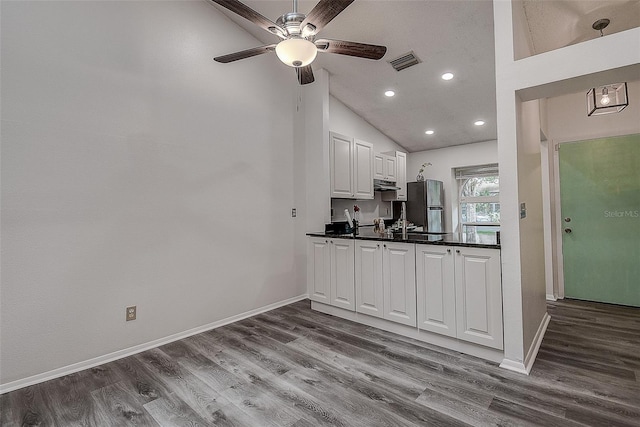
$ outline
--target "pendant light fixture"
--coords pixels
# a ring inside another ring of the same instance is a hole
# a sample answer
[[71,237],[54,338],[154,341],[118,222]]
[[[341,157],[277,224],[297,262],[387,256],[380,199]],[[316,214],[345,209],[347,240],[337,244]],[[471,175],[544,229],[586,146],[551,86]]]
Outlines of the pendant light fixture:
[[[587,93],[587,116],[615,113],[622,111],[628,104],[628,99],[627,82],[619,83],[610,84],[590,89]],[[600,32],[600,37],[604,37],[603,30],[609,25],[610,21],[608,18],[603,18],[596,21],[591,25],[593,29]]]
[[610,84],[590,89],[587,93],[587,115],[589,116],[616,113],[622,111],[628,104],[628,97],[627,82]]

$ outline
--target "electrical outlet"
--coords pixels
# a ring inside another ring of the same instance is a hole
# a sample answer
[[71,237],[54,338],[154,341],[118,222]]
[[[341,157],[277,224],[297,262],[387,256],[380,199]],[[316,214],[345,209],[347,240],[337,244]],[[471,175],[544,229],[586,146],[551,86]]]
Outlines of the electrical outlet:
[[297,210],[296,208],[292,208],[291,212],[291,216],[295,218],[297,215]]
[[136,320],[136,315],[137,307],[135,306],[128,306],[130,307],[126,307],[126,321],[129,321]]

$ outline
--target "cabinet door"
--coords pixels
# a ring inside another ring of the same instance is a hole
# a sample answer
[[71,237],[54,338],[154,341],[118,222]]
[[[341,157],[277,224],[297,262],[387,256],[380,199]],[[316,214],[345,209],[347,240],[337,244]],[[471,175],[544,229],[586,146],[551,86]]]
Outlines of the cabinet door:
[[397,170],[396,185],[402,189],[396,191],[396,200],[401,201],[407,201],[407,189],[406,166],[406,153],[398,152],[396,154],[397,165],[396,163]]
[[456,326],[454,268],[454,256],[450,247],[431,245],[416,245],[416,275],[417,297],[417,314],[418,328],[452,337],[456,336]]
[[331,300],[330,304],[348,310],[355,311],[355,294],[354,271],[354,241],[346,239],[332,239],[330,242],[331,264]]
[[415,270],[415,244],[392,243],[388,242],[384,243],[383,258],[384,314],[385,319],[411,326],[416,326],[416,293]]
[[385,156],[381,154],[374,154],[374,179],[385,180],[384,165],[384,158]]
[[328,239],[322,238],[308,237],[307,244],[307,285],[309,297],[311,300],[328,304],[330,303],[330,281],[331,277],[330,258],[330,247]]
[[330,133],[330,174],[331,198],[353,198],[353,183],[352,179],[353,157],[352,143],[351,138],[334,133]]
[[456,316],[457,338],[499,349],[503,349],[502,298],[501,285],[500,250],[459,247],[455,249]]
[[385,172],[385,180],[396,182],[397,178],[396,162],[396,158],[391,156],[385,156],[384,160],[385,164],[384,170]]
[[356,297],[356,311],[362,313],[382,318],[384,317],[384,308],[383,303],[384,299],[383,290],[383,256],[382,243],[375,241],[360,241],[356,241],[355,251],[355,275]]
[[374,155],[373,150],[373,145],[365,141],[355,140],[354,145],[353,185],[354,195],[355,199],[374,199],[373,180],[373,159]]

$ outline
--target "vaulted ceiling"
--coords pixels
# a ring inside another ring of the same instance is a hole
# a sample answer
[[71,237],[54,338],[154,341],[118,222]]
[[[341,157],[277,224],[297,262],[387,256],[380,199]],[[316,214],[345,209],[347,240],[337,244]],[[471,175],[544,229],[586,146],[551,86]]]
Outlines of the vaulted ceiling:
[[[323,67],[330,73],[330,93],[383,133],[411,152],[496,139],[495,64],[493,26],[493,4],[491,0],[462,0],[452,1],[356,0],[322,30],[320,37],[384,45],[389,49],[382,60],[375,61],[334,54],[320,53],[313,64],[314,71]],[[514,3],[514,7],[524,7],[531,44],[536,54],[600,36],[591,26],[596,19],[608,17],[612,21],[605,35],[639,26],[640,1],[608,0],[526,0]],[[273,21],[292,10],[292,2],[280,0],[245,0],[247,5]],[[264,44],[276,43],[279,39],[226,9],[215,6]],[[398,72],[388,62],[412,50],[420,60],[419,64]],[[318,1],[299,0],[298,11],[307,14]],[[454,79],[446,81],[440,77],[445,72],[454,73]],[[395,97],[385,97],[385,90],[395,90]],[[293,81],[296,76],[282,63],[283,72],[290,72]],[[484,120],[484,126],[473,125],[476,120]],[[215,56],[232,52],[211,52]],[[431,136],[424,133],[429,129],[435,131]],[[274,53],[271,60],[279,63]],[[238,50],[256,46],[240,46]],[[233,63],[218,66],[233,67]]]

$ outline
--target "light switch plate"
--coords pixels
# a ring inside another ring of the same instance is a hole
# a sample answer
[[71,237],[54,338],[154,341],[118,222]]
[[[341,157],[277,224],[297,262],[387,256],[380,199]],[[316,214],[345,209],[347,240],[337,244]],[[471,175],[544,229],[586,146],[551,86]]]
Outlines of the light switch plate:
[[137,306],[128,306],[130,307],[126,307],[126,321],[129,321],[136,320],[137,308]]
[[526,203],[521,203],[520,206],[520,219],[522,219],[526,218],[527,213],[526,212]]

